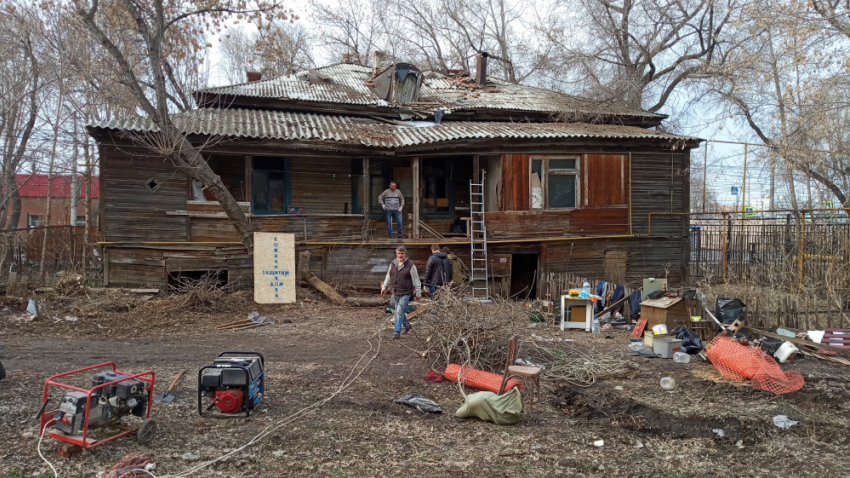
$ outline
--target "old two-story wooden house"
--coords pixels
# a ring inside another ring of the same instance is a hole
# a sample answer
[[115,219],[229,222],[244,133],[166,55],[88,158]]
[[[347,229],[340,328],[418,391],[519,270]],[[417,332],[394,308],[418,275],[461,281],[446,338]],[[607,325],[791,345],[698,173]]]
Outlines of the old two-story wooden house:
[[[552,91],[507,83],[486,76],[486,56],[481,56],[475,78],[459,73],[448,75],[421,71],[413,65],[400,63],[377,69],[350,64],[338,64],[289,76],[195,91],[196,109],[174,115],[175,123],[202,149],[209,163],[249,216],[253,230],[295,233],[298,250],[311,250],[311,271],[328,283],[377,290],[398,243],[405,243],[422,270],[433,242],[448,246],[469,264],[470,242],[466,234],[452,234],[450,225],[470,217],[470,182],[484,182],[485,221],[492,275],[499,278],[502,294],[532,290],[539,280],[552,272],[631,281],[667,273],[674,282],[686,275],[688,256],[687,221],[671,216],[653,217],[651,236],[647,235],[649,212],[686,212],[689,208],[688,174],[690,151],[700,140],[659,131],[662,115],[595,102]],[[167,160],[152,153],[137,138],[157,130],[148,118],[134,117],[95,124],[88,127],[100,150],[104,280],[108,286],[165,286],[170,278],[216,271],[229,283],[251,285],[252,260],[217,202],[194,192],[192,183]],[[388,240],[384,216],[377,197],[394,180],[407,199],[403,213],[408,238]]]

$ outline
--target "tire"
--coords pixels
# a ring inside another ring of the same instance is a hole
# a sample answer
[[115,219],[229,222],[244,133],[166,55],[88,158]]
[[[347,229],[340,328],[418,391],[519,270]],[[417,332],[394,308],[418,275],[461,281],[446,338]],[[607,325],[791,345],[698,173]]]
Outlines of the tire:
[[158,430],[158,426],[154,420],[149,418],[143,421],[139,427],[137,434],[137,440],[141,443],[148,443],[152,441]]

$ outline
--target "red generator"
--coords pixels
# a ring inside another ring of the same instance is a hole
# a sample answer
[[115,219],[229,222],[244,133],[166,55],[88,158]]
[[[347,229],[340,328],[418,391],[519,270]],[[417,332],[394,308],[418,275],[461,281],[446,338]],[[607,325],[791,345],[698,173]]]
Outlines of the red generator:
[[[155,373],[151,371],[135,374],[119,371],[113,361],[51,376],[45,383],[43,395],[43,402],[39,418],[40,422],[39,433],[44,434],[47,428],[47,436],[88,449],[130,434],[135,433],[139,442],[146,443],[152,440],[157,430],[156,422],[150,418],[151,407],[155,382]],[[66,378],[86,372],[109,368],[93,374],[91,381],[92,388],[82,388],[58,382],[59,378]],[[66,390],[60,401],[58,409],[44,412],[50,399],[48,393],[51,386]],[[138,426],[132,426],[124,422],[123,417],[132,416],[144,418]],[[99,432],[92,434],[92,430],[113,428],[117,433]]]

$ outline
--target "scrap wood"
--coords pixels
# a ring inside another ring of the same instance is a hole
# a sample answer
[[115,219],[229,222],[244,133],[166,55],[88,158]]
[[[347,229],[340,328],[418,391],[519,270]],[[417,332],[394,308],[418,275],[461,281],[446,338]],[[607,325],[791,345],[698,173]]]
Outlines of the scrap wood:
[[242,330],[264,326],[272,324],[271,320],[267,322],[265,322],[236,327],[224,330],[231,330],[235,331]]
[[850,358],[850,350],[837,347],[822,343],[817,343],[807,340],[800,339],[795,337],[789,337],[769,332],[751,327],[747,327],[751,332],[771,338],[787,341],[797,345],[814,348],[820,350],[824,350],[835,353],[844,357]]
[[811,356],[816,358],[846,365],[850,365],[850,361],[846,358],[842,357],[838,357],[830,355],[822,355],[802,348],[798,350],[804,355]]

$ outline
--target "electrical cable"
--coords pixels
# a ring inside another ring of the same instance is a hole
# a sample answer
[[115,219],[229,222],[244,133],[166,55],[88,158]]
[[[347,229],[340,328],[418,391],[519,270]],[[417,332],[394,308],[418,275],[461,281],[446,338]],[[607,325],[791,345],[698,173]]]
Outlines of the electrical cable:
[[44,424],[39,440],[37,444],[37,450],[38,454],[45,463],[47,463],[53,472],[55,478],[59,476],[57,471],[53,464],[45,458],[40,449],[41,444],[45,434],[49,426],[57,420],[53,419]]

